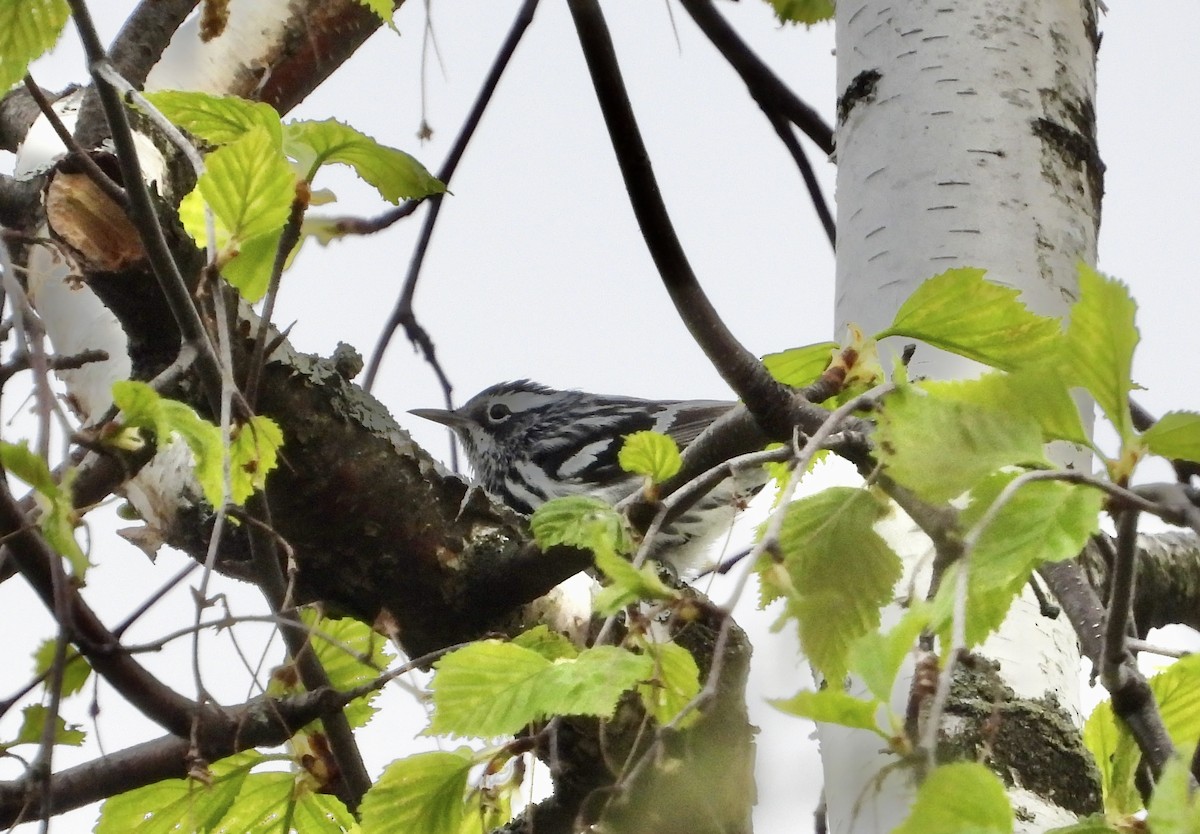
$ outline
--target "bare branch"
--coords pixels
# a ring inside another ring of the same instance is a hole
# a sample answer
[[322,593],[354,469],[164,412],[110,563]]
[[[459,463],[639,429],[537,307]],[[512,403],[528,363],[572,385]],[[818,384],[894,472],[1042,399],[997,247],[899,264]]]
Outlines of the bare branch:
[[797,165],[821,223],[831,244],[835,241],[835,223],[806,154],[789,127],[794,124],[810,137],[825,154],[833,154],[833,132],[815,110],[798,98],[770,68],[749,48],[717,10],[710,0],[682,0],[682,5],[705,35],[744,81],[750,94],[758,104]]
[[681,319],[711,362],[767,432],[775,436],[788,437],[796,422],[791,395],[730,332],[699,285],[668,215],[628,97],[607,25],[597,0],[570,0],[569,7],[630,200],[652,258]]
[[299,727],[342,709],[349,696],[327,689],[279,699],[263,697],[226,710],[219,722],[203,725],[197,735],[198,747],[186,737],[168,736],[140,744],[55,774],[44,785],[28,777],[0,783],[0,826],[9,827],[25,818],[26,810],[43,804],[50,814],[57,814],[165,779],[186,777],[194,763],[193,753],[210,762],[249,748],[283,744]]
[[34,100],[70,155],[72,164],[80,166],[85,174],[118,206],[128,212],[129,202],[126,192],[104,172],[90,155],[76,140],[54,110],[51,102],[28,73],[24,78],[24,86]]
[[[70,628],[72,640],[100,674],[122,695],[149,718],[176,735],[187,736],[199,709],[195,703],[170,689],[140,665],[127,653],[73,587],[64,591],[69,607],[63,619]],[[0,535],[5,537],[8,552],[21,572],[50,611],[56,613],[56,591],[50,567],[62,558],[50,548],[36,528],[31,527],[13,499],[5,482],[0,478]]]
[[177,30],[197,4],[198,0],[142,0],[129,16],[109,48],[109,55],[115,69],[134,86],[141,89],[150,70],[158,61]]
[[[371,390],[385,352],[397,327],[403,326],[410,342],[419,347],[438,378],[443,390],[447,408],[452,408],[452,385],[438,362],[432,340],[417,321],[413,309],[413,300],[421,268],[442,203],[442,195],[435,195],[427,201],[430,205],[406,276],[401,295],[373,350],[363,384],[367,391]],[[501,78],[534,16],[539,0],[525,0],[516,17],[491,67],[447,157],[438,173],[439,180],[448,185],[495,92]],[[414,210],[417,202],[409,201],[369,223],[354,227],[356,231],[367,233],[384,228]]]
[[[280,618],[282,636],[306,689],[314,692],[331,685],[325,669],[309,645],[309,635],[304,625],[289,626],[288,621],[299,621],[297,614],[289,599],[288,589],[281,568],[275,538],[259,526],[252,526],[249,535],[253,557],[259,577],[259,585],[273,613]],[[326,715],[323,724],[342,784],[339,796],[351,810],[355,810],[372,783],[345,714],[340,710]],[[248,511],[270,528],[271,524],[268,497],[260,492],[251,498],[247,506]]]
[[833,131],[814,109],[801,100],[787,86],[745,43],[716,9],[711,0],[681,0],[681,4],[706,36],[744,81],[751,95],[768,116],[779,115],[796,125],[827,155],[834,152]]
[[30,219],[36,215],[36,210],[40,205],[45,176],[22,180],[0,174],[0,225],[14,229],[19,229],[28,226]]

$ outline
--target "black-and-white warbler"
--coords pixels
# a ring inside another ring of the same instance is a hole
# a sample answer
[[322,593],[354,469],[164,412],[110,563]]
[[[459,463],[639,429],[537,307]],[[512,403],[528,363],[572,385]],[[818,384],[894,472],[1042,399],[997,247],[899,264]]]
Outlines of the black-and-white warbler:
[[[447,425],[457,434],[479,485],[517,511],[528,514],[549,499],[587,493],[615,503],[640,487],[641,478],[620,469],[617,456],[627,435],[646,429],[670,435],[682,449],[735,404],[727,401],[661,401],[556,390],[525,380],[491,385],[456,410],[416,409],[409,413]],[[654,554],[668,560],[680,571],[692,565],[717,534],[728,530],[738,509],[767,480],[761,468],[727,479],[661,532],[654,542]]]

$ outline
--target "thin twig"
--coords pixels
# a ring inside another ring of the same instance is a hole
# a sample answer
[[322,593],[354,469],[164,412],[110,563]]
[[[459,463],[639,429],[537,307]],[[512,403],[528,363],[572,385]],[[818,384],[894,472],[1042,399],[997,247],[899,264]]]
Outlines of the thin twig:
[[799,171],[819,220],[832,247],[836,245],[836,223],[808,157],[800,143],[792,131],[791,125],[780,116],[774,113],[768,113],[768,120],[793,159]]
[[[432,340],[415,319],[412,304],[420,271],[442,200],[441,194],[428,198],[431,204],[398,301],[375,346],[364,377],[363,389],[371,390],[386,350],[396,329],[403,325],[410,341],[419,347],[436,374],[442,387],[447,408],[453,408],[451,384],[436,358]],[[519,11],[437,176],[444,185],[448,185],[494,94],[500,80],[533,18],[539,0],[525,0]],[[355,230],[378,231],[416,209],[417,201],[409,201],[379,219]]]
[[680,0],[681,4],[701,30],[743,80],[749,92],[767,115],[780,114],[798,127],[826,154],[834,153],[833,131],[813,108],[805,103],[750,49],[733,28],[720,14],[710,0]]
[[40,87],[36,84],[30,75],[26,74],[23,80],[24,85],[48,122],[73,158],[82,168],[84,173],[119,207],[124,211],[129,210],[129,198],[124,189],[103,171],[87,151],[79,145],[72,133],[67,128]]
[[201,565],[195,561],[190,561],[187,565],[152,593],[118,624],[112,630],[114,637],[118,639],[138,620],[152,607],[156,604],[196,569]]
[[1136,579],[1137,527],[1139,514],[1137,510],[1127,509],[1119,514],[1115,553],[1116,557],[1111,573],[1104,641],[1100,665],[1102,682],[1111,692],[1121,685],[1120,670],[1131,655],[1125,641],[1131,627],[1131,619]]
[[282,230],[272,269],[244,386],[244,396],[253,409],[256,403],[259,383],[266,358],[267,339],[284,268],[290,254],[300,239],[303,219],[309,203],[298,194],[292,204],[288,219]]
[[[105,361],[110,357],[106,351],[97,349],[86,349],[76,354],[64,356],[47,356],[45,360],[47,370],[59,371],[70,370],[76,370],[92,363]],[[32,368],[32,359],[26,351],[20,351],[11,357],[9,361],[0,365],[0,387],[16,374]]]
[[[250,497],[245,509],[266,526],[247,525],[252,557],[257,573],[258,583],[273,613],[284,621],[297,619],[292,608],[287,605],[288,587],[280,567],[279,556],[274,537],[264,531],[273,528],[270,517],[268,496],[265,491]],[[323,724],[333,757],[339,769],[343,789],[338,794],[351,810],[355,809],[372,783],[359,750],[352,730],[342,710],[324,717]],[[311,692],[330,685],[328,675],[313,651],[309,649],[307,628],[283,627],[280,631],[303,684]]]

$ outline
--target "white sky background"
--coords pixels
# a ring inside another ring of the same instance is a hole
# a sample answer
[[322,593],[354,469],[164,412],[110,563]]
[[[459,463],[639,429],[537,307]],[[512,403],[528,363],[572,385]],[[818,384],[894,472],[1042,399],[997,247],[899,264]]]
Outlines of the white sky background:
[[[554,386],[658,398],[711,398],[731,395],[676,318],[637,230],[564,3],[543,2],[450,186],[417,293],[417,316],[432,336],[461,401],[490,383],[526,376]],[[760,354],[831,337],[833,260],[795,168],[740,81],[677,6],[643,0],[604,3],[624,73],[664,195],[693,266],[724,319],[750,349]],[[1200,5],[1191,0],[1117,1],[1102,22],[1099,106],[1101,153],[1108,166],[1099,267],[1128,281],[1139,303],[1143,341],[1134,368],[1142,402],[1156,414],[1174,408],[1200,409],[1195,261],[1198,169],[1192,139],[1200,129],[1196,98],[1184,94],[1195,71],[1194,36],[1200,29]],[[444,70],[431,57],[424,105],[436,134],[424,146],[415,139],[422,99],[419,76],[425,5],[409,1],[396,18],[402,36],[382,30],[293,115],[308,118],[336,117],[419,158],[432,171],[439,167],[520,3],[459,0],[432,6]],[[276,316],[299,349],[327,355],[343,340],[368,355],[398,293],[422,214],[373,237],[306,248],[285,281]],[[765,707],[761,698],[791,695],[808,681],[790,636],[765,636],[766,616],[742,615],[757,631],[752,706],[760,733],[759,832],[807,831],[821,776],[808,728]],[[760,0],[717,5],[765,60],[832,124],[835,95],[832,27],[780,28]],[[184,564],[180,556],[165,552],[154,566],[97,522],[96,561],[85,595],[111,621],[116,621]],[[444,459],[448,445],[443,430],[405,414],[408,408],[441,404],[433,374],[398,335],[374,391],[423,446]],[[52,633],[49,619],[17,580],[0,585],[6,639],[0,643],[4,697],[21,685],[35,642]],[[409,696],[394,691],[366,734],[371,771],[408,752],[421,715]],[[161,733],[101,686],[100,740],[110,752]],[[63,47],[36,67],[34,77],[47,88],[85,79],[73,31]],[[190,622],[192,603],[180,591],[133,629],[131,640],[147,639]],[[372,215],[385,207],[350,176],[317,179],[338,192],[342,212]],[[230,702],[247,696],[247,675],[213,661],[205,680]],[[190,693],[187,645],[144,662]],[[93,2],[93,13],[109,39],[134,3]],[[96,812],[87,809],[55,820],[55,832],[89,831]],[[223,580],[239,614],[262,610],[246,587]],[[87,725],[87,695],[64,707],[69,720]],[[831,199],[834,169],[808,146]],[[0,725],[0,738],[16,732],[12,713]],[[58,753],[56,765],[83,760],[75,753]],[[206,638],[226,655],[225,636]],[[18,772],[0,761],[0,779]]]

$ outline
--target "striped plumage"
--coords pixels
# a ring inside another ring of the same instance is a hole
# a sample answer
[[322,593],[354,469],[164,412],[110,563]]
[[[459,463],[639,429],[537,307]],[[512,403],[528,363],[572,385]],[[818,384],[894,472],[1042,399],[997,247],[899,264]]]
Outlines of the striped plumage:
[[[527,514],[546,501],[561,496],[591,494],[615,502],[639,487],[641,478],[622,471],[616,460],[626,434],[648,429],[670,435],[683,448],[735,403],[723,401],[658,401],[552,389],[524,379],[490,386],[456,410],[418,409],[410,413],[448,425],[459,437],[478,484],[517,511]],[[714,535],[728,529],[741,502],[761,486],[766,476],[752,471],[733,483],[726,481],[660,534],[655,550],[681,569],[695,560]]]

